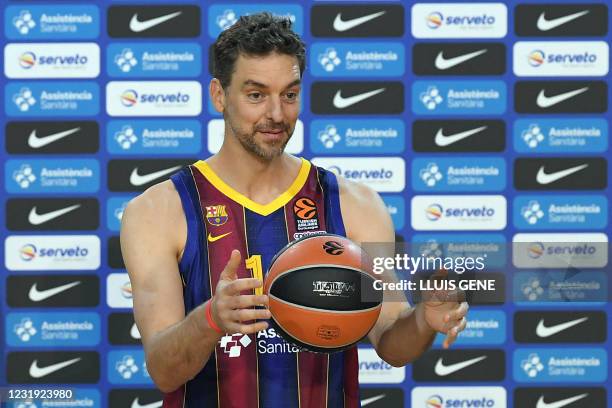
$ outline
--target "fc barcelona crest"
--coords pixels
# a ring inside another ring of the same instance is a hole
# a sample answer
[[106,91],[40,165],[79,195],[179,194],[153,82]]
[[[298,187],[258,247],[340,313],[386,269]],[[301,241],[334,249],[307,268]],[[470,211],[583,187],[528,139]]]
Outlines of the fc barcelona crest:
[[226,223],[228,219],[228,215],[227,214],[225,205],[214,205],[212,206],[206,206],[206,218],[209,224],[216,226],[220,226]]

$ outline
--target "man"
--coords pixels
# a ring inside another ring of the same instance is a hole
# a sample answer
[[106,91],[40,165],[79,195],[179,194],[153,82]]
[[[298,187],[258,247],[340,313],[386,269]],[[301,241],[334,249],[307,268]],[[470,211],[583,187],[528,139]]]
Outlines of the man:
[[[129,204],[123,216],[121,236],[122,251],[132,284],[135,319],[141,333],[149,372],[159,389],[166,393],[163,407],[359,407],[357,348],[328,355],[298,351],[279,338],[267,322],[271,312],[257,305],[267,305],[269,299],[261,294],[262,278],[274,254],[293,239],[316,230],[345,235],[357,242],[394,242],[394,228],[381,198],[368,187],[347,181],[283,151],[294,130],[300,108],[301,78],[305,64],[305,46],[291,28],[290,22],[263,13],[242,18],[219,36],[214,46],[214,78],[210,84],[210,96],[215,108],[225,116],[225,139],[220,152],[207,160],[198,162],[140,195]],[[420,356],[431,344],[437,331],[447,334],[444,345],[448,347],[466,325],[467,304],[455,302],[427,302],[412,309],[406,301],[384,303],[379,320],[368,335],[379,356],[394,366],[402,366]]]

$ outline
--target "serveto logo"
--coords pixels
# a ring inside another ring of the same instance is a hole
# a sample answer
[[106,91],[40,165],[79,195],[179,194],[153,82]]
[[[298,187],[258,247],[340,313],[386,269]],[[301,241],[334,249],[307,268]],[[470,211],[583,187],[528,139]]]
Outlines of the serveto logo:
[[100,50],[98,45],[94,43],[63,43],[59,45],[51,43],[38,43],[18,44],[14,43],[6,46],[4,50],[5,64],[5,75],[9,78],[92,78],[99,76],[100,66]]
[[149,81],[127,82],[108,82],[106,89],[106,111],[111,116],[197,116],[201,111],[201,84],[196,81]]
[[127,273],[110,273],[107,278],[107,303],[110,308],[133,308],[131,283]]
[[606,234],[600,233],[572,233],[538,234],[520,233],[513,236],[513,264],[519,268],[602,268],[606,266],[608,261],[608,238]]
[[582,152],[604,152],[608,146],[608,125],[605,120],[598,118],[582,118],[580,119],[520,119],[514,122],[514,147],[518,152],[531,153],[575,152],[577,148]]
[[56,159],[33,159],[26,162],[15,160],[8,160],[5,164],[5,187],[8,192],[18,194],[72,192],[96,192],[99,188],[99,164],[97,160],[87,159],[66,159],[62,160]]
[[503,38],[507,32],[507,7],[502,3],[464,3],[460,4],[444,3],[417,3],[412,8],[412,33],[415,38]]
[[53,5],[49,4],[41,5],[31,5],[25,6],[8,6],[5,11],[4,24],[5,33],[8,38],[15,40],[49,39],[58,40],[93,39],[98,37],[100,24],[99,11],[98,7],[93,5]]
[[400,76],[404,74],[405,58],[405,50],[403,44],[388,42],[366,43],[351,42],[341,43],[314,43],[310,50],[311,71],[314,76],[321,77],[373,77]]
[[456,81],[440,80],[438,81],[414,81],[412,88],[412,113],[426,115],[451,114],[500,114],[506,111],[507,86],[501,81]]
[[411,215],[412,227],[416,230],[500,230],[506,227],[506,199],[502,196],[415,196],[412,200],[412,210]]
[[70,116],[85,116],[96,115],[99,110],[99,88],[96,83],[75,81],[67,82],[54,81],[50,82],[11,82],[5,88],[5,110],[8,116],[57,116],[63,114]]
[[200,44],[173,43],[113,43],[108,46],[107,53],[111,57],[107,59],[107,71],[111,77],[195,77],[201,73],[202,61]]
[[419,158],[412,161],[412,185],[416,191],[500,191],[505,188],[506,172],[505,160],[499,158],[479,157],[476,164],[474,158]]
[[506,390],[502,387],[465,387],[416,387],[412,389],[411,399],[413,402],[413,407],[437,408],[466,407],[499,408],[506,408]]
[[514,44],[513,53],[513,71],[518,76],[549,76],[553,77],[568,76],[606,76],[609,69],[609,47],[607,43],[602,41],[584,41],[580,42],[574,41],[552,42],[519,42]]
[[607,377],[607,354],[605,350],[597,348],[563,348],[543,349],[519,349],[515,351],[513,356],[514,364],[513,375],[515,380],[519,382],[594,382],[605,381]]
[[99,315],[95,313],[8,313],[7,318],[7,326],[12,328],[12,332],[7,334],[7,343],[14,347],[61,346],[94,346],[99,343],[101,328]]
[[314,120],[311,124],[310,131],[311,149],[317,153],[399,153],[404,150],[405,140],[404,122],[395,119],[383,120],[379,119],[359,120],[336,119],[334,120]]
[[366,384],[395,383],[402,383],[405,379],[405,367],[394,367],[387,363],[378,356],[373,348],[358,348],[359,372],[359,384]]
[[312,163],[318,166],[323,167],[336,174],[351,180],[364,183],[379,192],[398,192],[403,191],[405,184],[405,163],[403,158],[397,157],[374,158],[374,157],[353,158],[333,157],[317,157],[312,159]]
[[583,229],[603,229],[608,223],[608,199],[604,196],[589,195],[587,196],[518,196],[514,202],[514,224],[517,228],[528,229]]
[[100,266],[100,241],[98,237],[93,235],[52,235],[50,236],[8,236],[5,242],[5,252],[6,256],[5,263],[7,269],[12,270],[94,270]]

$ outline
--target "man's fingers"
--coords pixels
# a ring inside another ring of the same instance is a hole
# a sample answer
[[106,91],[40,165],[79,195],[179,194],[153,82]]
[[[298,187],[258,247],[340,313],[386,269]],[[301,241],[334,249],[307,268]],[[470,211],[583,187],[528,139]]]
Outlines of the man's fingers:
[[272,315],[268,309],[237,309],[233,311],[233,316],[235,321],[244,322],[255,320],[262,320],[269,319]]
[[451,346],[456,340],[460,332],[464,330],[467,324],[467,319],[465,317],[461,318],[461,319],[458,324],[450,328],[447,332],[447,336],[443,344],[444,348],[447,348]]
[[259,305],[268,306],[269,302],[268,296],[264,295],[241,295],[233,297],[231,306],[236,309],[241,309],[248,308],[254,306],[261,306]]
[[466,316],[467,312],[468,312],[469,306],[467,302],[461,302],[458,307],[453,310],[452,310],[446,314],[444,321],[446,322],[450,322],[454,321],[459,320],[465,316]]
[[231,331],[227,333],[232,333],[253,334],[263,330],[265,330],[269,327],[268,323],[264,321],[260,321],[252,324],[248,324],[232,323],[228,327]]
[[242,293],[240,292],[251,290],[262,286],[263,282],[259,279],[253,278],[244,278],[240,279],[237,279],[226,285],[224,289],[225,294],[230,295],[236,295]]
[[234,249],[231,253],[230,258],[224,269],[220,275],[220,280],[233,280],[237,279],[237,270],[240,264],[241,260],[241,255],[239,251]]

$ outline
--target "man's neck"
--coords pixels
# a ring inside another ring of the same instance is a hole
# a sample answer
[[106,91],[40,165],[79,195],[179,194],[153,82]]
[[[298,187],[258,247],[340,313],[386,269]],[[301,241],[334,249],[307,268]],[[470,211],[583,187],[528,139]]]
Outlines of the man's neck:
[[219,153],[206,160],[208,164],[217,175],[228,185],[243,195],[260,204],[266,204],[272,201],[286,190],[293,183],[297,176],[302,162],[294,157],[284,153],[268,161],[262,160],[247,152],[240,146],[232,146],[224,143]]

